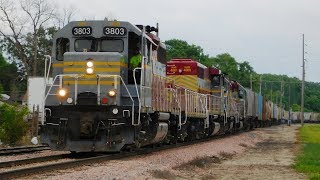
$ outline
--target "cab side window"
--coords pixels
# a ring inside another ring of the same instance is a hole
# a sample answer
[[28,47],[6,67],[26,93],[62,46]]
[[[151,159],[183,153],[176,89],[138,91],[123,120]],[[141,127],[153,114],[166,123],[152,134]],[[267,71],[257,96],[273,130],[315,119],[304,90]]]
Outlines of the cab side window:
[[130,60],[131,57],[135,55],[135,52],[138,48],[141,52],[141,37],[136,34],[133,32],[129,32],[128,48],[128,59]]
[[198,78],[204,79],[204,69],[200,67],[198,67]]
[[167,62],[166,55],[166,49],[161,46],[161,43],[158,47],[157,52],[157,57],[158,61],[164,64]]
[[68,38],[58,38],[56,41],[56,60],[62,61],[63,60],[63,56],[65,52],[69,52],[70,50],[70,42]]

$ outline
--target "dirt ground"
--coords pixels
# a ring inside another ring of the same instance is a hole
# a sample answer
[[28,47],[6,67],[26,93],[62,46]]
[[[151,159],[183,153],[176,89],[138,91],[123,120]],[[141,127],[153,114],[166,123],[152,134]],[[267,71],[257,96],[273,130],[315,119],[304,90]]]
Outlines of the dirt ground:
[[291,179],[308,179],[305,175],[298,173],[291,167],[294,162],[294,159],[299,147],[296,139],[296,135],[299,125],[295,125],[290,127],[286,125],[283,129],[281,126],[257,130],[262,132],[267,137],[264,141],[257,143],[256,147],[248,149],[245,153],[236,155],[236,156],[216,163],[212,163],[208,166],[204,168],[196,168],[194,172],[187,168],[179,172],[179,176],[183,178],[189,179],[258,179]]
[[295,172],[291,167],[294,162],[295,155],[297,154],[299,146],[296,142],[296,135],[299,125],[295,125],[290,127],[286,126],[283,129],[281,126],[258,129],[248,132],[239,133],[239,134],[217,139],[207,142],[153,153],[125,159],[109,161],[102,163],[92,164],[75,168],[44,173],[40,175],[27,176],[22,179],[55,179],[59,180],[66,179],[154,179],[291,179],[308,179],[305,175]]

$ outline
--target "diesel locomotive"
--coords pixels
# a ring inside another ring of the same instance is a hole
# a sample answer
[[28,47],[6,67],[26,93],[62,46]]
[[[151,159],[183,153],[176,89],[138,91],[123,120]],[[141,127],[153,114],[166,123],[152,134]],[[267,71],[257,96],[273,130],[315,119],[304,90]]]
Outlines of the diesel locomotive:
[[[52,69],[53,82],[47,83],[44,101],[45,116],[42,121],[41,130],[41,142],[47,144],[54,150],[59,150],[77,152],[97,151],[110,152],[120,151],[125,148],[137,148],[151,144],[164,143],[175,143],[179,141],[193,140],[224,133],[231,133],[243,129],[251,129],[261,120],[271,119],[271,117],[259,117],[257,106],[259,98],[257,94],[243,87],[239,83],[228,80],[219,69],[212,67],[207,67],[192,59],[173,59],[167,62],[166,55],[166,48],[158,36],[159,28],[141,25],[134,25],[129,22],[105,20],[101,21],[83,21],[71,22],[57,32],[53,39],[53,47],[48,70],[48,74]],[[141,65],[134,68],[130,67],[130,60],[136,49],[140,49],[141,59]],[[263,106],[258,110],[263,112]]]

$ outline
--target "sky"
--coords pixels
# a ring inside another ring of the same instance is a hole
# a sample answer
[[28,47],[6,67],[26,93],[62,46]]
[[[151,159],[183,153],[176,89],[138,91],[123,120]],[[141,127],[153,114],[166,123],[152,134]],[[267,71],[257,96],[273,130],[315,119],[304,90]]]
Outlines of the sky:
[[92,0],[88,1],[82,0],[55,0],[58,8],[76,8],[76,13],[75,20],[102,20],[106,17],[115,18],[120,21],[128,21],[134,24],[155,25],[159,22],[160,30],[160,37],[163,41],[175,38],[184,40],[191,44],[195,44],[201,46],[206,54],[213,56],[224,53],[228,53],[240,62],[244,61],[248,61],[257,73],[285,74],[292,77],[297,77],[301,80],[302,72],[302,34],[305,34],[306,79],[308,81],[320,82],[320,0],[200,0],[196,1],[184,0],[163,0],[159,1],[137,0]]

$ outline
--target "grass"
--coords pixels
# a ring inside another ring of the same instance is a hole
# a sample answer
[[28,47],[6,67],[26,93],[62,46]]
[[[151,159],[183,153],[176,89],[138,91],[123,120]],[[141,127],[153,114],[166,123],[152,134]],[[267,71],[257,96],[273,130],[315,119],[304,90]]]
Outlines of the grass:
[[296,160],[296,165],[295,163],[294,168],[300,172],[306,173],[311,180],[315,180],[318,179],[320,180],[320,125],[304,125],[301,129],[300,127],[299,136],[299,140],[300,138],[302,145],[303,143],[303,149],[302,153],[298,156]]

